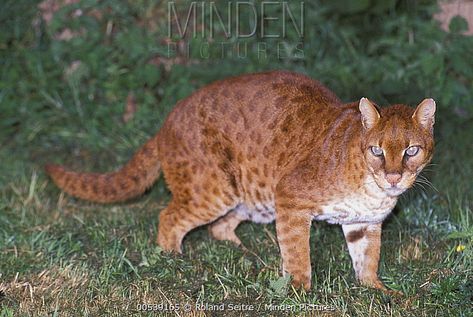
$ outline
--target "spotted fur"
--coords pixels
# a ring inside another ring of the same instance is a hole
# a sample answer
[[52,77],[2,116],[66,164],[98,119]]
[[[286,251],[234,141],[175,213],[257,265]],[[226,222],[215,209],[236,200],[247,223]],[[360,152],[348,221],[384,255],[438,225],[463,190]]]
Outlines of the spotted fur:
[[[217,239],[241,243],[234,231],[240,222],[249,220],[261,223],[276,221],[277,236],[283,262],[283,274],[291,274],[295,286],[311,287],[311,275],[309,239],[311,223],[314,219],[342,225],[357,278],[364,284],[379,288],[384,288],[377,276],[382,223],[396,204],[397,197],[411,185],[420,171],[430,161],[433,150],[433,131],[435,104],[431,99],[424,100],[415,110],[402,104],[380,109],[366,98],[354,103],[344,104],[330,91],[318,82],[302,75],[288,72],[269,72],[241,76],[215,82],[199,90],[177,104],[158,133],[145,144],[122,169],[108,174],[76,173],[55,165],[46,168],[55,183],[67,193],[80,198],[104,203],[122,201],[141,194],[152,184],[162,170],[173,198],[160,215],[157,243],[165,250],[181,252],[181,243],[186,233],[198,226],[209,224],[210,234]],[[419,146],[419,154],[406,158],[405,150],[411,146]],[[373,146],[383,153],[382,157],[373,155]]]

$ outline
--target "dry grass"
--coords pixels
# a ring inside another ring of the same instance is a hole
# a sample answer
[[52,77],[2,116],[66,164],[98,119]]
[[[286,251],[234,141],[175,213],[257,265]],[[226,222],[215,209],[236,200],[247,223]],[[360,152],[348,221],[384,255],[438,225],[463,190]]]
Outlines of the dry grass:
[[[0,283],[0,288],[8,297],[9,304],[15,305],[18,309],[17,313],[28,315],[33,311],[39,315],[45,315],[55,311],[67,311],[76,309],[75,303],[82,302],[89,286],[90,280],[88,273],[81,268],[73,265],[69,265],[64,267],[54,266],[44,270],[36,274],[29,273],[22,277],[18,272],[13,280],[9,281],[4,281]],[[93,305],[83,308],[93,312]]]

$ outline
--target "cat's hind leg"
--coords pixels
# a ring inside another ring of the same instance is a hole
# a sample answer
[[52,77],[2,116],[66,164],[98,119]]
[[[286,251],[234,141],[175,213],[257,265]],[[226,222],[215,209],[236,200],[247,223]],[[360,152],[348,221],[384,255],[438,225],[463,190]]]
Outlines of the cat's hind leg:
[[158,233],[157,244],[166,251],[173,251],[181,254],[181,246],[184,236],[190,231],[195,228],[209,223],[216,220],[227,212],[233,206],[222,206],[218,204],[199,205],[197,204],[185,204],[173,199],[167,207],[161,211],[159,218]]
[[161,212],[159,221],[157,242],[164,250],[181,252],[181,244],[185,235],[194,228],[211,223],[223,216],[237,206],[240,194],[238,182],[238,171],[235,167],[235,154],[230,144],[216,133],[206,136],[200,136],[201,140],[194,140],[189,144],[173,135],[172,131],[168,131],[165,137],[175,141],[162,144],[162,153],[168,153],[161,160],[161,165],[168,187],[172,193],[173,198],[169,205]]
[[[159,219],[157,244],[166,251],[174,251],[181,254],[181,244],[184,237],[187,233],[193,229],[207,224],[212,222],[226,214],[227,212],[235,207],[231,201],[224,205],[221,199],[215,198],[211,201],[207,201],[200,197],[197,197],[191,200],[183,201],[174,198],[165,209],[160,212]],[[238,218],[235,218],[227,222],[222,220],[221,225],[225,224],[226,228],[233,226],[235,229],[238,224],[234,221]],[[214,231],[219,232],[221,228]]]
[[167,251],[174,251],[180,253],[182,240],[187,233],[193,229],[210,223],[225,215],[237,205],[238,201],[238,196],[235,189],[229,183],[227,179],[227,175],[222,171],[218,169],[210,169],[206,170],[202,167],[201,172],[193,172],[186,164],[182,164],[173,170],[164,170],[166,178],[173,195],[172,199],[168,206],[160,213],[159,220],[157,244]]
[[209,231],[212,237],[218,240],[227,240],[239,245],[242,243],[235,233],[235,230],[239,224],[244,221],[249,219],[236,210],[240,207],[236,207],[236,209],[231,211],[213,223],[209,227]]

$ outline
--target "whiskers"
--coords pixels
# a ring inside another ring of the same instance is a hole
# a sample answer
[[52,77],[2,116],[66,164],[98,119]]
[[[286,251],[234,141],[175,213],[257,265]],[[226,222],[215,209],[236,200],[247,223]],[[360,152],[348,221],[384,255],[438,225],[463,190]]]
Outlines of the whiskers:
[[429,188],[433,190],[437,193],[439,193],[438,189],[423,175],[421,174],[419,174],[415,180],[414,184],[413,188],[414,187],[417,185],[422,189],[425,194]]
[[422,170],[421,173],[424,172],[433,172],[435,167],[439,165],[435,163],[431,163],[427,164]]
[[426,176],[424,176],[425,173],[429,174],[434,171],[434,167],[438,165],[439,164],[433,163],[429,163],[425,166],[417,173],[416,177],[412,186],[413,188],[417,188],[421,190],[423,194],[427,194],[428,190],[431,189],[435,192],[439,194],[439,190],[433,185],[431,181],[428,180]]
[[[423,173],[433,164],[429,164],[422,172],[418,174],[412,183],[409,182],[409,187],[419,189],[423,194],[427,195],[430,190],[432,190],[436,193],[439,193],[439,191],[432,183]],[[377,186],[375,192],[379,186],[376,181],[375,176],[373,176],[366,179],[362,184],[357,187],[357,191],[363,188],[364,191],[373,191],[373,185]],[[399,196],[401,193],[405,193],[407,188],[401,187],[399,189],[400,191]],[[412,191],[406,191],[411,193]]]

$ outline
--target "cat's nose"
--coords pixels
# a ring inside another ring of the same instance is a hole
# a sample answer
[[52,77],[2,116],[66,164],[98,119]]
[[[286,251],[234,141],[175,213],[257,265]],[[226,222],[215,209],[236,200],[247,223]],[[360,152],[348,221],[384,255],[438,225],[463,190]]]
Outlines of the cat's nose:
[[385,177],[388,182],[393,186],[395,186],[401,180],[402,176],[400,173],[387,173]]

